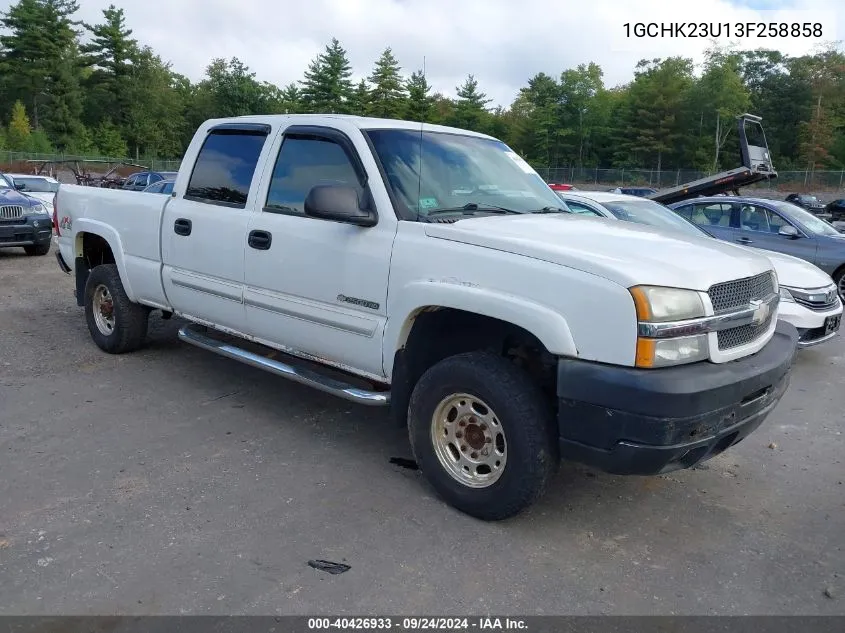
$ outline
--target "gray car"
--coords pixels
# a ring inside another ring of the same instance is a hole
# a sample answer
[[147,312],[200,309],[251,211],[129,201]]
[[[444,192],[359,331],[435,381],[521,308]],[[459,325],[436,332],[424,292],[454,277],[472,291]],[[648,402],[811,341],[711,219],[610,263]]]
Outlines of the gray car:
[[812,263],[831,275],[837,285],[840,295],[845,301],[845,234],[840,233],[834,226],[793,204],[783,201],[746,197],[716,196],[692,199],[669,205],[680,215],[696,224],[718,239],[791,255]]

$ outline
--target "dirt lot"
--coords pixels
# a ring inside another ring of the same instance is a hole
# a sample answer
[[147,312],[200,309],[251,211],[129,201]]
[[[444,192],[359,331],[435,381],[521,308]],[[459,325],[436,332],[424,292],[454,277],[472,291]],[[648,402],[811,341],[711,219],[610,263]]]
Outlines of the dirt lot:
[[[390,463],[391,457],[409,457],[405,431],[392,427],[383,412],[360,408],[177,342],[177,321],[164,322],[154,315],[147,349],[122,357],[104,355],[93,345],[72,295],[71,278],[59,272],[52,255],[32,259],[15,250],[0,252],[0,614],[255,614],[434,614],[489,613],[536,614],[845,614],[845,389],[845,342],[841,339],[800,354],[790,389],[775,413],[747,440],[701,468],[654,478],[620,478],[564,464],[549,495],[529,512],[504,523],[486,524],[461,515],[435,498],[417,472]],[[310,558],[349,563],[350,571],[334,576],[306,566]]]

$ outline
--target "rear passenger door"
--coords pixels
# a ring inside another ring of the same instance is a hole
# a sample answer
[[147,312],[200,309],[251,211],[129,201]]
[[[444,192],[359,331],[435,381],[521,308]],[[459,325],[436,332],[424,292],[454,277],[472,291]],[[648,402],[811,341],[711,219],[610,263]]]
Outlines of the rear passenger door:
[[194,139],[183,164],[193,166],[189,178],[180,176],[165,209],[161,231],[164,290],[172,306],[184,316],[245,333],[245,311],[243,302],[244,258],[249,220],[254,207],[254,190],[251,183],[261,177],[258,169],[270,130],[270,125],[246,123],[231,123],[211,127],[201,141]]

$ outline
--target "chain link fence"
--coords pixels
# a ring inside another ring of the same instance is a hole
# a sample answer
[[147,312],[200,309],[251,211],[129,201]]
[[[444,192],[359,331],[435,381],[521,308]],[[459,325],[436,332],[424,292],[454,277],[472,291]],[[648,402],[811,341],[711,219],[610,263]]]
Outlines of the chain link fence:
[[[651,169],[607,169],[571,166],[554,168],[538,167],[537,171],[547,182],[572,184],[581,188],[611,188],[625,186],[640,186],[658,189],[671,187],[710,176],[714,172],[684,169],[661,170]],[[39,154],[22,152],[0,151],[0,171],[18,173],[34,173],[40,165],[29,161],[100,161],[105,163],[100,170],[92,164],[84,165],[88,171],[100,172],[125,162],[143,165],[154,171],[178,171],[182,159],[141,159],[137,161],[127,158],[96,156],[81,156],[61,154]],[[757,184],[749,188],[779,191],[823,191],[832,192],[845,190],[845,170],[830,170],[779,171],[777,180]],[[72,172],[57,165],[47,165],[42,173],[59,177],[62,182],[73,182]]]
[[[635,186],[650,187],[657,189],[674,187],[684,183],[710,176],[713,172],[683,169],[667,170],[632,169],[608,169],[576,167],[564,167],[562,168],[537,168],[538,173],[549,183],[568,183],[583,188],[611,188],[625,186],[631,187]],[[799,191],[842,191],[845,187],[845,170],[829,171],[779,171],[777,179],[756,184],[749,188],[761,189]]]

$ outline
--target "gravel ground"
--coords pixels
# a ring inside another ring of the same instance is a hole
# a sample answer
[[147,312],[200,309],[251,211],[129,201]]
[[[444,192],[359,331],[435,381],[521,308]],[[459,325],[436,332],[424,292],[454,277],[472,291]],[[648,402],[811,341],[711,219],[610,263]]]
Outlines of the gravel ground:
[[[417,472],[390,463],[390,458],[410,456],[405,432],[391,426],[385,413],[358,407],[183,344],[174,336],[179,323],[153,317],[147,348],[119,358],[101,353],[92,343],[72,294],[72,279],[59,271],[52,256],[31,258],[16,250],[0,250],[0,612],[10,614],[681,614],[845,614],[845,437],[843,378],[845,346],[842,339],[801,353],[788,394],[762,427],[747,440],[698,469],[649,478],[619,478],[570,464],[563,465],[551,492],[527,513],[502,523],[486,524],[462,515],[436,499]],[[326,559],[351,565],[349,572],[333,576],[306,566],[309,559]]]

